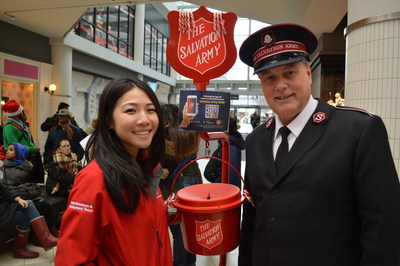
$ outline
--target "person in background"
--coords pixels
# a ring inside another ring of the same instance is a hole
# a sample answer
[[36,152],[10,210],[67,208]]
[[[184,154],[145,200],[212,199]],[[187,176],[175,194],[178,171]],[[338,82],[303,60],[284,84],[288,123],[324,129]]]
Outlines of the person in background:
[[[32,163],[25,159],[29,152],[27,146],[14,142],[8,146],[6,154],[6,159],[4,160],[4,164],[2,168],[3,176],[3,182],[5,186],[9,189],[15,189],[16,187],[25,183],[30,183],[30,178],[33,167]],[[54,236],[58,236],[57,228],[55,227],[55,223],[52,209],[49,203],[40,196],[33,200],[34,205],[41,215],[43,215],[49,228],[51,232]]]
[[3,126],[0,125],[0,146],[4,145],[3,144]]
[[9,144],[6,154],[6,159],[4,160],[3,173],[8,177],[4,181],[6,185],[17,186],[24,183],[30,182],[30,178],[33,165],[26,158],[29,152],[29,148],[27,146],[14,142]]
[[164,129],[159,103],[152,89],[145,83],[136,79],[122,78],[111,81],[105,88],[100,97],[97,127],[89,141],[85,156],[91,162],[77,174],[69,196],[68,207],[62,218],[60,237],[55,258],[55,265],[81,265],[85,264],[102,265],[121,265],[172,266],[172,255],[164,203],[159,187],[159,181],[163,171],[158,162],[163,158],[165,148]]
[[16,142],[26,146],[29,148],[29,154],[27,158],[33,165],[29,182],[36,183],[44,183],[44,174],[43,165],[40,153],[40,147],[35,144],[32,137],[31,132],[26,124],[26,115],[23,108],[21,104],[14,100],[10,100],[5,104],[1,107],[4,111],[8,118],[4,126],[3,133],[4,148],[6,151],[10,143]]
[[44,160],[44,165],[47,170],[49,164],[52,159],[53,154],[56,149],[59,142],[63,139],[69,140],[71,147],[71,151],[78,155],[78,160],[81,160],[84,154],[84,151],[80,144],[80,142],[83,138],[79,129],[75,126],[71,124],[71,115],[69,111],[65,109],[61,109],[57,114],[58,118],[58,125],[53,127],[49,132],[45,145]]
[[82,168],[75,153],[71,152],[71,147],[69,141],[66,139],[62,139],[57,145],[57,147],[53,155],[53,158],[49,165],[48,173],[48,177],[46,181],[46,190],[49,195],[54,196],[68,197],[73,185],[75,177],[79,170],[83,169]]
[[331,99],[330,98],[327,102],[329,105],[336,106],[335,102]]
[[[238,130],[239,128],[237,124],[236,119],[230,117],[229,122],[229,127],[228,131],[229,139],[229,162],[232,166],[236,168],[239,173],[241,173],[241,154],[245,147],[245,142],[241,134]],[[222,162],[211,158],[204,171],[204,177],[209,181],[215,183],[220,183],[222,180],[221,174],[222,172]],[[242,181],[240,177],[233,169],[229,169],[229,183],[234,185],[241,189],[241,185]],[[220,140],[217,150],[212,154],[216,157],[222,159],[222,144]]]
[[[86,147],[86,146],[89,140],[97,126],[98,120],[97,116],[96,118],[93,118],[92,121],[91,126],[87,129],[86,133],[89,134],[81,140],[80,143],[81,146],[85,151]],[[81,161],[81,163],[84,167],[87,163],[87,161],[85,157],[83,157]]]
[[342,98],[340,93],[338,92],[336,93],[335,94],[335,106],[344,106],[345,104],[345,102],[343,98]]
[[0,227],[3,227],[11,225],[16,225],[15,236],[13,242],[13,256],[16,258],[26,258],[24,259],[37,258],[40,253],[29,250],[24,246],[27,244],[30,228],[31,225],[39,240],[39,246],[46,250],[48,250],[57,245],[57,239],[51,234],[43,217],[39,215],[38,211],[32,201],[22,199],[15,190],[6,187],[2,180],[0,180]]
[[[310,55],[315,51],[318,41],[314,34],[303,26],[291,24],[277,24],[262,29],[249,36],[242,44],[239,54],[242,61],[252,67],[260,80],[263,93],[268,104],[276,115],[255,129],[246,137],[246,187],[252,199],[244,204],[239,251],[239,266],[262,265],[352,266],[359,265],[400,266],[400,187],[384,123],[380,117],[356,108],[333,106],[311,96],[312,75],[310,65]],[[332,148],[332,143],[340,143],[340,149]]]
[[250,121],[251,119],[251,124],[253,128],[253,129],[259,125],[260,123],[260,117],[255,111],[252,115]]
[[98,118],[93,118],[91,122],[91,125],[87,128],[86,133],[88,135],[92,134],[94,131],[96,127],[98,120]]
[[[44,132],[50,131],[51,128],[57,125],[58,125],[58,117],[59,119],[58,112],[63,109],[64,109],[69,111],[69,107],[70,105],[64,102],[60,102],[58,106],[57,111],[53,116],[46,118],[46,119],[41,125],[41,130]],[[71,114],[71,118],[70,120],[72,125],[76,126],[77,127],[82,131],[75,120],[73,116]],[[84,137],[87,135],[83,136]]]
[[[179,129],[178,112],[178,105],[166,104],[161,106],[162,113],[166,131],[166,147],[165,151],[166,155],[162,163],[164,173],[159,185],[165,201],[171,193],[171,186],[174,179],[179,170],[196,157],[201,141],[199,134],[194,131]],[[181,229],[179,224],[171,224],[170,228],[173,238],[173,260],[174,266],[191,266],[196,264],[196,254],[191,253],[185,249],[183,241]],[[192,185],[202,183],[201,173],[197,162],[194,162],[185,168],[177,179],[174,186],[173,192],[175,193],[182,188]]]

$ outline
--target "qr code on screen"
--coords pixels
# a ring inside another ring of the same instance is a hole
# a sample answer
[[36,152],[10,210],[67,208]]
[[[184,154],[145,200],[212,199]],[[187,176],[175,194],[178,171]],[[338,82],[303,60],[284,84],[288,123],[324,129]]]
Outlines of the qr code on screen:
[[205,118],[212,118],[210,119],[218,118],[219,112],[219,105],[205,105]]

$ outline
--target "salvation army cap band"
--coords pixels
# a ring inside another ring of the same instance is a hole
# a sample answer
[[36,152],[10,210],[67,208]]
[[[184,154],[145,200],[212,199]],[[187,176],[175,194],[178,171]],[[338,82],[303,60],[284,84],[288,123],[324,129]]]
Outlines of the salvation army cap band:
[[309,56],[309,55],[305,53],[295,52],[287,52],[279,54],[278,54],[271,56],[268,57],[262,60],[261,60],[254,65],[254,74],[270,68],[282,65],[289,64],[302,61],[305,60],[310,61]]
[[318,41],[315,35],[308,29],[302,26],[294,24],[276,24],[262,29],[250,35],[243,43],[239,51],[240,59],[246,64],[254,68],[254,73],[257,73],[266,69],[286,64],[297,62],[304,60],[309,60],[310,54],[312,54],[317,47]]
[[275,45],[270,47],[266,46],[261,47],[261,48],[254,53],[253,58],[254,65],[255,65],[261,60],[271,56],[277,55],[282,53],[299,52],[307,53],[307,51],[305,47],[302,43],[289,41],[281,41],[283,42],[279,42],[275,43]]

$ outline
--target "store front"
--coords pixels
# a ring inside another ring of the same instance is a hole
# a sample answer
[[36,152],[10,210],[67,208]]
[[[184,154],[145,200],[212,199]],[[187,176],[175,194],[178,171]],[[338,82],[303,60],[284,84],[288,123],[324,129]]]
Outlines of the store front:
[[[38,123],[35,116],[35,92],[38,86],[36,82],[28,83],[24,81],[10,79],[8,80],[2,80],[1,85],[1,106],[9,100],[15,100],[19,102],[24,108],[27,118],[27,123],[31,130],[34,140],[36,136],[36,128]],[[2,127],[7,119],[7,118],[2,111]]]
[[[10,100],[16,100],[23,106],[27,117],[27,123],[31,131],[34,141],[39,145],[41,140],[40,131],[40,125],[41,121],[40,110],[43,110],[48,104],[50,95],[44,95],[43,87],[50,85],[50,83],[46,77],[49,77],[51,72],[51,65],[3,53],[0,53],[0,84],[1,106]],[[1,127],[6,122],[7,118],[2,109],[0,110],[1,120]]]

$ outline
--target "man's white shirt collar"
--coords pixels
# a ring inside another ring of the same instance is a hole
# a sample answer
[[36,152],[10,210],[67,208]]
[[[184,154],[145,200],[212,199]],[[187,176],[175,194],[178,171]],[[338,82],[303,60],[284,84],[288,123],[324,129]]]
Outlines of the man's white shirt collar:
[[[316,108],[319,102],[310,95],[310,99],[306,105],[303,109],[292,122],[288,125],[287,126],[296,139],[298,137],[305,126],[307,122],[312,115]],[[276,125],[275,129],[274,140],[276,140],[279,130],[282,126],[284,126],[279,117],[277,115],[276,120]]]

